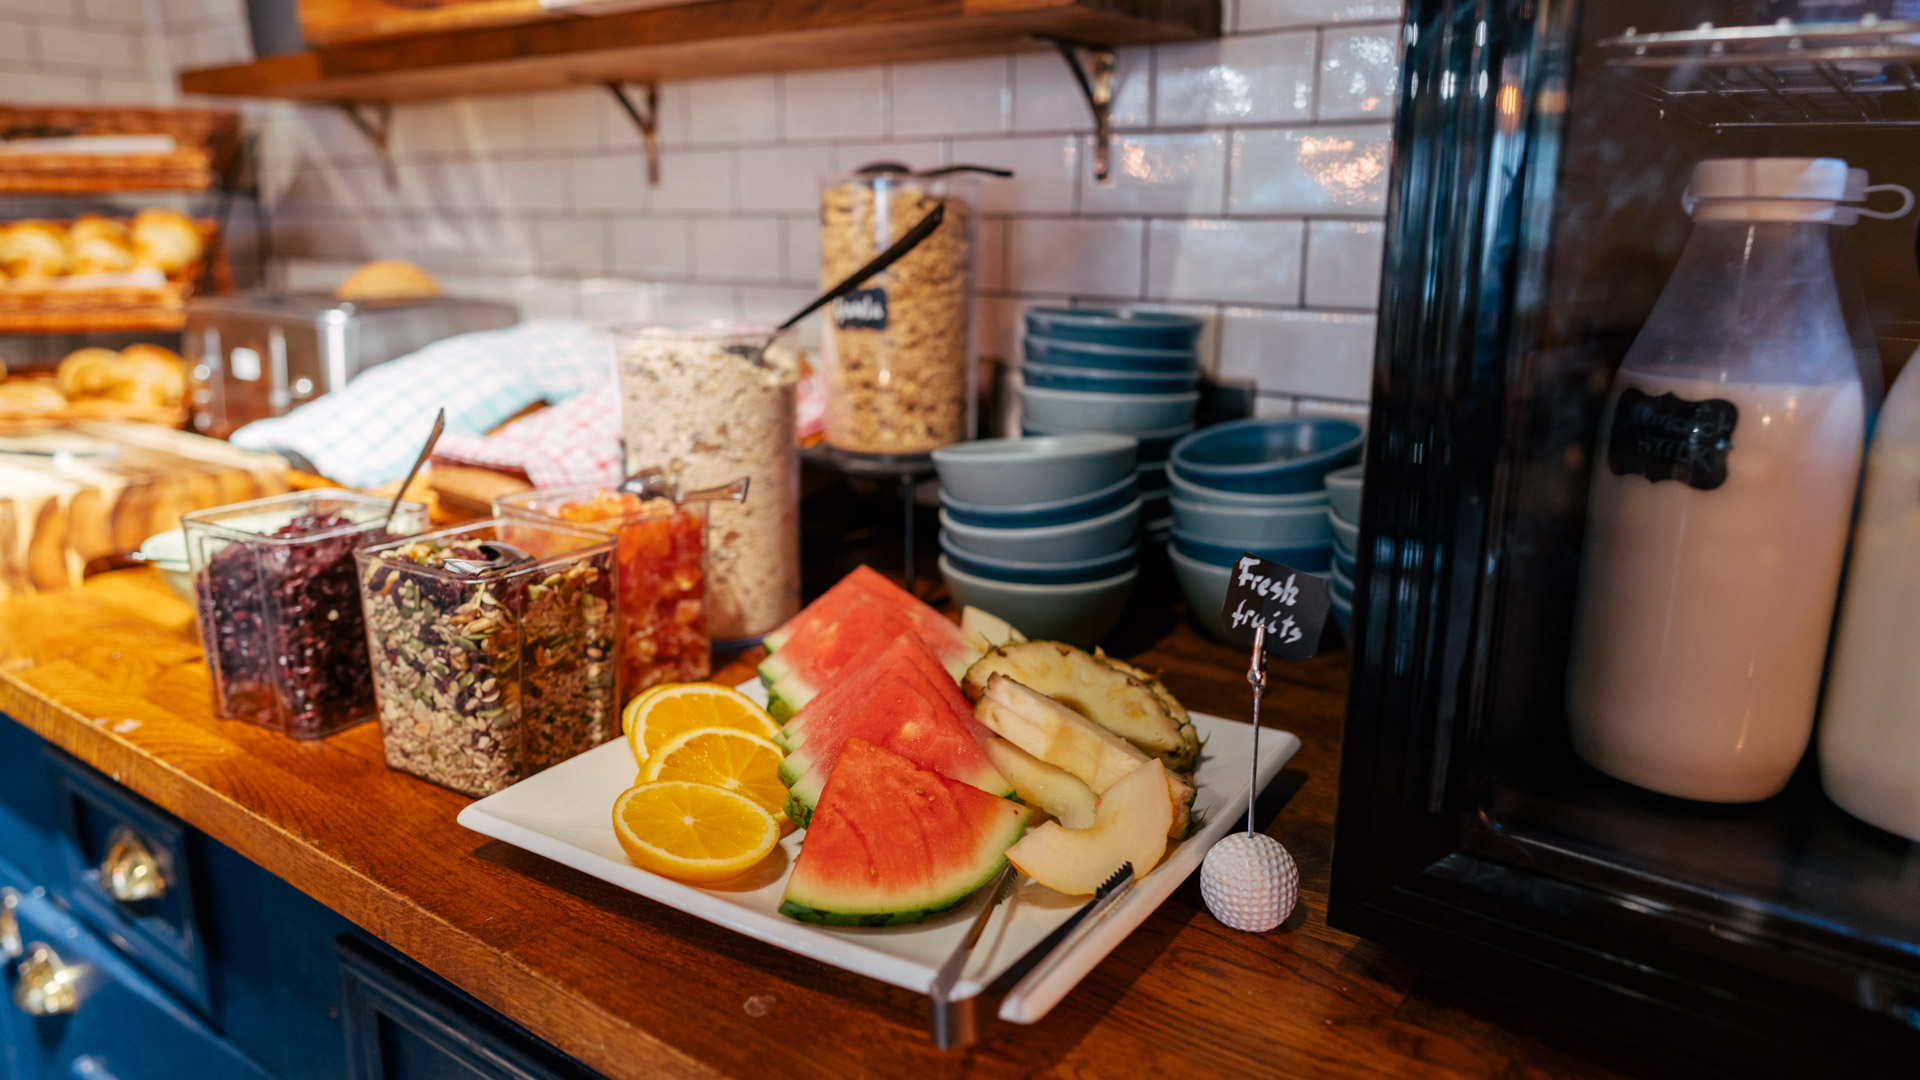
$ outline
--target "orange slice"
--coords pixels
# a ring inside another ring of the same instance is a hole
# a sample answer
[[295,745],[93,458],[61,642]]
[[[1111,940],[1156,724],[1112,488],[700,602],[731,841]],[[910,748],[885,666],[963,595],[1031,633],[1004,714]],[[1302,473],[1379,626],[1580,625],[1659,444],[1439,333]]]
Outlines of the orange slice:
[[623,727],[637,762],[644,767],[650,755],[670,739],[689,730],[717,727],[741,730],[768,740],[778,733],[780,727],[766,711],[736,689],[712,683],[676,683],[653,687],[629,702],[622,714]]
[[732,728],[711,727],[691,729],[674,736],[651,752],[641,772],[641,781],[676,780],[710,785],[745,795],[777,818],[781,817],[788,789],[778,775],[783,751],[769,739]]
[[642,783],[624,792],[613,805],[612,820],[619,843],[636,865],[665,877],[689,883],[717,882],[736,876],[755,866],[777,843],[781,832],[773,816],[749,797],[718,787],[685,781],[666,780]]

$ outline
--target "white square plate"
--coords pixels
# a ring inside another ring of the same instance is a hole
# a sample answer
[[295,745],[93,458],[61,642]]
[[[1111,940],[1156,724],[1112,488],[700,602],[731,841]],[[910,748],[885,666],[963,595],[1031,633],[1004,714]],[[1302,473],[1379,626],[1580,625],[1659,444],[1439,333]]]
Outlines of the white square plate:
[[[577,756],[469,806],[457,818],[462,825],[755,939],[916,992],[926,992],[937,970],[963,938],[979,902],[976,898],[921,924],[896,928],[837,928],[801,923],[777,912],[792,861],[799,852],[804,831],[787,836],[758,870],[719,889],[675,882],[634,866],[619,846],[611,824],[611,805],[634,781],[636,767],[624,738]],[[1244,826],[1252,728],[1247,724],[1198,713],[1192,716],[1204,748],[1197,772],[1194,812],[1203,825],[1177,846],[1094,926],[1068,939],[1064,953],[1039,980],[1027,980],[1001,1003],[1000,1018],[1017,1023],[1035,1023],[1192,873],[1217,839]],[[951,997],[956,1001],[977,995],[1086,902],[1025,880],[995,913]],[[1296,735],[1265,728],[1260,741],[1259,785],[1264,788],[1301,746]],[[758,682],[741,685],[742,692],[764,701]]]

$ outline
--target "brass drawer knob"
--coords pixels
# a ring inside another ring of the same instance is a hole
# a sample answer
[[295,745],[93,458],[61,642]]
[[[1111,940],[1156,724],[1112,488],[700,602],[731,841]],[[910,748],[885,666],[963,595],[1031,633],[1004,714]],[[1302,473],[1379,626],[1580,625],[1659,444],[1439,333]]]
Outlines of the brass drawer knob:
[[36,941],[28,949],[26,957],[16,967],[17,980],[14,989],[14,1001],[21,1010],[32,1016],[51,1016],[74,1013],[79,1005],[78,972],[64,963],[52,947]]
[[166,880],[160,861],[144,840],[131,829],[121,827],[112,834],[108,851],[99,871],[101,880],[109,894],[117,901],[130,903],[161,897],[166,891]]
[[16,909],[19,902],[19,895],[14,889],[0,889],[0,961],[16,959],[23,954],[23,946]]

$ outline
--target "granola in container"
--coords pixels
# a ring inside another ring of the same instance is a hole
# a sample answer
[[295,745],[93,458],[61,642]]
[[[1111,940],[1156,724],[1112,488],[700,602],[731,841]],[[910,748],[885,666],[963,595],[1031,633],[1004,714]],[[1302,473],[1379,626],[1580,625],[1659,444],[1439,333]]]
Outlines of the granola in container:
[[695,502],[677,506],[669,499],[648,499],[593,484],[541,489],[495,498],[493,507],[506,540],[536,555],[550,554],[551,537],[539,528],[521,528],[520,522],[558,521],[615,535],[618,570],[617,647],[619,701],[658,684],[704,680],[712,671],[706,612],[707,575],[706,562],[707,503]]
[[343,490],[313,490],[187,513],[182,518],[207,660],[213,679],[216,712],[222,717],[247,720],[301,738],[321,737],[373,717],[374,707],[353,554],[356,548],[385,543],[427,527],[427,510],[422,504],[405,502],[387,523],[388,500]]
[[527,521],[515,522],[511,530],[519,540],[533,542],[545,555],[535,556],[507,540],[505,522],[498,519],[436,532],[357,552],[360,592],[388,766],[475,797],[492,793],[620,734],[615,662],[617,572],[612,539],[602,532]]
[[708,533],[707,625],[714,641],[732,643],[752,641],[777,627],[799,610],[799,462],[796,435],[797,359],[789,333],[761,352],[771,330],[729,324],[691,328],[645,327],[620,330],[617,345],[627,472],[662,462],[681,461],[680,481],[688,488],[715,486],[747,476],[752,493],[744,503],[713,505]]
[[966,175],[926,175],[870,169],[826,184],[821,198],[822,287],[838,283],[907,232],[937,206],[945,206],[945,218],[936,231],[894,265],[833,305],[823,345],[828,385],[825,441],[840,449],[864,454],[915,455],[970,437],[973,426],[974,380],[970,346],[972,253],[974,246],[978,180]]

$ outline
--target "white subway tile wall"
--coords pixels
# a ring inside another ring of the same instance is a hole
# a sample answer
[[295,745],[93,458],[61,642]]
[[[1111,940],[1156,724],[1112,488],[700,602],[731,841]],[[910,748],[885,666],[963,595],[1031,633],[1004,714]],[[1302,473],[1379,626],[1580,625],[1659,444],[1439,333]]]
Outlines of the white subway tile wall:
[[[1208,373],[1257,385],[1260,413],[1363,412],[1369,389],[1400,34],[1398,0],[1223,0],[1228,36],[1219,41],[1123,49],[1118,56],[1111,183],[1095,181],[1091,115],[1062,59],[1054,52],[672,83],[660,87],[661,184],[649,188],[637,133],[608,91],[595,88],[403,105],[396,108],[392,183],[368,142],[330,108],[248,105],[263,141],[282,279],[324,286],[370,255],[418,258],[463,293],[513,298],[530,312],[615,321],[631,317],[781,316],[819,286],[818,192],[822,179],[883,159],[921,168],[965,162],[1014,168],[1015,180],[984,180],[975,267],[980,354],[1017,362],[1024,309],[1039,304],[1122,304],[1197,314],[1209,324],[1200,346]],[[106,100],[161,63],[172,70],[241,61],[250,53],[238,0],[0,0],[0,96],[26,97],[5,82],[24,60],[44,79],[72,79],[84,98]],[[152,23],[164,36],[160,60],[143,60],[142,28]]]

